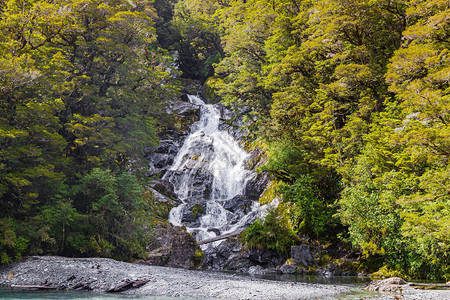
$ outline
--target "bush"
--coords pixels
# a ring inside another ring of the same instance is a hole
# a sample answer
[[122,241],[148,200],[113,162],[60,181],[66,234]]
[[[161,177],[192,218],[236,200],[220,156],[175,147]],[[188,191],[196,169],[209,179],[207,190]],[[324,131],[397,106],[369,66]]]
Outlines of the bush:
[[29,239],[22,236],[17,235],[16,230],[17,226],[15,221],[11,218],[0,219],[0,264],[7,263],[15,259],[21,259],[23,254],[28,247]]
[[203,261],[204,255],[203,251],[199,249],[197,249],[194,253],[192,260],[196,267],[198,267],[201,263]]
[[284,184],[280,186],[280,191],[283,196],[283,202],[288,205],[289,216],[293,224],[294,229],[302,233],[312,237],[318,238],[325,235],[333,213],[327,209],[327,205],[321,201],[318,197],[319,192],[313,184],[312,179],[308,176],[302,176],[291,185]]
[[278,208],[271,209],[263,222],[261,220],[257,220],[246,229],[243,234],[242,239],[244,247],[250,249],[255,248],[273,250],[282,255],[288,255],[290,252],[290,248],[295,244],[298,239],[284,214],[281,207],[276,207]]

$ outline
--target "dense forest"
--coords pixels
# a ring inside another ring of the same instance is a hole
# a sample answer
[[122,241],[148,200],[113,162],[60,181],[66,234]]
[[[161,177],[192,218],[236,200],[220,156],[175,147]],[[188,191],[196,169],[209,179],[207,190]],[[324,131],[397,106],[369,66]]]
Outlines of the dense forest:
[[148,179],[141,173],[146,149],[158,145],[157,130],[172,122],[161,108],[178,94],[180,87],[175,78],[182,76],[204,82],[210,101],[220,101],[239,112],[244,112],[248,133],[246,147],[264,149],[268,161],[259,171],[270,173],[272,180],[261,201],[280,197],[282,204],[263,221],[251,225],[243,237],[243,243],[262,246],[282,252],[301,236],[322,244],[343,245],[358,254],[368,269],[388,275],[433,279],[450,279],[450,117],[450,3],[443,0],[249,0],[245,1],[209,0],[102,1],[92,0],[0,0],[0,229],[0,251],[2,264],[29,254],[100,255],[126,259],[139,256],[151,234],[145,230],[154,217],[152,195],[145,190]]
[[138,172],[131,174],[127,170],[139,170],[145,148],[158,144],[155,127],[163,118],[159,109],[165,99],[170,99],[177,90],[168,71],[173,61],[157,44],[153,18],[155,10],[148,2],[112,1],[17,1],[0,2],[1,53],[0,68],[0,195],[1,199],[0,226],[2,233],[0,240],[1,262],[7,262],[24,254],[55,253],[69,255],[102,255],[128,258],[141,252],[147,236],[141,225],[151,219],[150,196],[146,194]]

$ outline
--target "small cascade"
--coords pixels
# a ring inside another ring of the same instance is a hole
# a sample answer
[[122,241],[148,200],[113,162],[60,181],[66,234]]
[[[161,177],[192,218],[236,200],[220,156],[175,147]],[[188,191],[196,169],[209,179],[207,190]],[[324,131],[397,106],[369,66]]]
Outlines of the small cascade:
[[245,186],[250,177],[254,174],[244,166],[250,154],[243,150],[238,144],[227,132],[219,129],[221,113],[217,106],[210,104],[205,104],[198,96],[188,95],[190,102],[200,107],[200,120],[191,125],[191,132],[177,154],[172,165],[162,178],[173,183],[175,193],[183,203],[170,211],[169,220],[174,226],[186,226],[187,230],[199,241],[235,231],[255,219],[259,204],[249,200],[244,196]]

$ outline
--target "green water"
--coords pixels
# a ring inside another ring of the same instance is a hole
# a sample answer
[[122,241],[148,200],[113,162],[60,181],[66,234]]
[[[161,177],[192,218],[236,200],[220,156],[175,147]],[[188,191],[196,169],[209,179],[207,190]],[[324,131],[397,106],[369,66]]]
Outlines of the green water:
[[[0,299],[17,300],[29,299],[40,300],[58,299],[77,300],[112,300],[123,299],[162,300],[208,300],[204,298],[197,298],[179,297],[175,298],[171,297],[155,297],[149,296],[141,297],[119,294],[115,295],[105,294],[100,294],[89,292],[39,292],[10,291],[0,290]],[[326,298],[322,300],[359,300],[368,298],[376,294],[363,291],[354,290],[354,291],[337,296],[339,297]]]
[[128,298],[123,295],[105,295],[87,292],[61,292],[57,291],[53,292],[49,292],[47,291],[43,292],[15,291],[8,291],[4,290],[0,292],[0,299],[53,299],[69,299],[73,300],[82,299],[97,299],[99,300]]
[[0,290],[0,299],[17,300],[29,299],[40,300],[58,299],[77,300],[83,300],[87,299],[92,300],[108,300],[127,299],[162,300],[171,300],[175,299],[190,300],[202,300],[198,298],[178,298],[157,296],[151,296],[139,297],[127,295],[119,294],[101,294],[90,292],[77,292],[69,291],[65,292],[61,291],[44,292],[34,291],[22,291]]
[[356,287],[362,287],[366,282],[370,282],[370,278],[366,277],[348,276],[333,276],[327,277],[323,276],[296,274],[298,275],[290,274],[267,274],[263,275],[243,275],[258,278],[278,281],[295,282],[313,283],[320,284],[347,285],[350,285]]

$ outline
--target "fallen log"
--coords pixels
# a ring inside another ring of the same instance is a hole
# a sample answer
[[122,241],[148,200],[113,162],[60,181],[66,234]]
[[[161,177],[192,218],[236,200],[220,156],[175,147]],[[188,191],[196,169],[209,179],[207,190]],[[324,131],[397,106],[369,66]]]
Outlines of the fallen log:
[[93,289],[90,285],[91,282],[85,281],[86,282],[81,282],[75,285],[70,289],[74,290],[93,290]]
[[115,286],[113,286],[109,289],[106,291],[110,293],[115,292],[121,292],[131,288],[133,283],[132,281],[127,280],[123,282],[122,282]]
[[144,285],[150,281],[147,279],[143,280],[134,282],[132,286],[134,287],[132,288],[137,288],[143,285]]
[[146,279],[144,280],[130,280],[128,279],[124,281],[115,286],[113,286],[106,291],[107,292],[112,293],[117,292],[121,292],[127,290],[131,288],[137,288],[149,282],[150,281]]
[[57,287],[53,287],[45,285],[11,285],[11,287],[12,289],[17,288],[23,289],[36,290],[48,290],[57,289]]
[[236,236],[241,232],[240,230],[236,230],[236,231],[229,233],[221,235],[211,238],[203,240],[197,243],[200,245],[203,245],[209,243],[221,240],[226,239],[230,237]]

